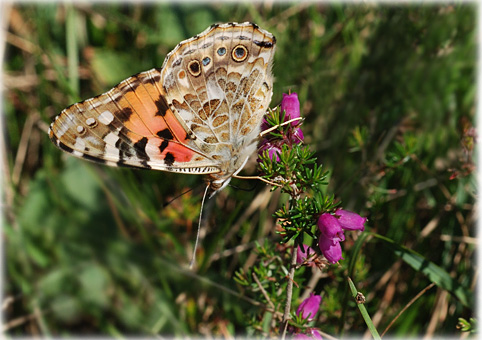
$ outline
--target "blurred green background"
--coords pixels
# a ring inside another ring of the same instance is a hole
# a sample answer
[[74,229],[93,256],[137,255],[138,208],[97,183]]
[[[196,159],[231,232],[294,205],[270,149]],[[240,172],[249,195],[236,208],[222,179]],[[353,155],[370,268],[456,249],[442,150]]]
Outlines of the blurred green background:
[[[276,242],[274,210],[286,197],[269,193],[264,184],[239,180],[206,203],[197,264],[193,270],[187,269],[194,243],[204,183],[200,176],[101,167],[66,155],[54,147],[46,133],[53,116],[72,103],[100,94],[132,74],[161,66],[165,56],[175,45],[217,22],[251,21],[274,34],[278,40],[274,66],[275,84],[272,106],[279,104],[283,92],[298,92],[302,106],[305,140],[331,175],[329,190],[349,209],[369,217],[367,228],[417,252],[445,270],[469,297],[475,288],[474,252],[476,244],[474,223],[475,183],[472,154],[474,140],[476,48],[476,8],[474,4],[415,5],[282,3],[270,2],[196,5],[192,3],[101,4],[81,3],[3,4],[5,38],[3,115],[4,120],[3,159],[4,319],[3,330],[12,335],[66,336],[83,335],[126,336],[130,335],[219,336],[253,333],[248,326],[259,308],[242,299],[243,290],[234,283],[233,272],[255,262],[254,240]],[[393,248],[372,237],[367,239],[357,260],[354,281],[367,300],[366,306],[380,332],[432,279],[400,260]],[[444,288],[433,287],[412,303],[387,333],[392,336],[457,335],[457,319],[474,315],[474,300],[464,304]],[[341,322],[344,281],[335,265],[326,270],[314,288],[325,296],[316,326],[332,336],[363,334],[367,328],[353,303],[345,308]],[[344,259],[349,259],[355,235],[351,235],[344,244]],[[255,156],[242,173],[255,174]],[[166,204],[192,187],[192,191]],[[306,270],[306,281],[313,274]]]

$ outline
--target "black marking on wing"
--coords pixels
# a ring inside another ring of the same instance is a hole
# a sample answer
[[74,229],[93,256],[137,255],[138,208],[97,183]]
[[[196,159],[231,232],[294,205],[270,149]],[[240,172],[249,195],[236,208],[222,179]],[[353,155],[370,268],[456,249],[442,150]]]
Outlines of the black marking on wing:
[[169,144],[170,143],[166,140],[162,140],[164,141],[160,144],[159,148],[161,152],[161,153],[166,149]]
[[271,48],[275,45],[271,42],[267,41],[263,41],[253,40],[254,44],[260,47],[267,48]]
[[168,167],[173,165],[173,164],[175,160],[175,158],[173,154],[169,152],[165,155],[164,162]]
[[175,67],[179,66],[181,64],[182,60],[180,57],[178,60],[177,58],[177,60],[173,62],[172,66]]
[[74,150],[63,143],[59,141],[58,142],[57,146],[67,152],[72,153],[73,153]]
[[87,154],[83,154],[82,157],[83,158],[87,160],[92,161],[98,163],[105,164],[106,162],[106,161],[100,158],[92,156]]
[[150,159],[150,157],[146,154],[145,150],[148,140],[146,137],[143,137],[133,145],[134,148],[136,152],[136,156],[140,159],[141,159],[141,164],[147,168],[152,168],[147,163]]
[[166,129],[159,131],[155,134],[161,138],[168,140],[172,140],[175,138],[167,127]]
[[156,111],[155,116],[160,116],[164,117],[169,109],[168,105],[165,101],[163,97],[162,96],[157,100],[156,99],[155,104],[157,108],[157,113]]
[[126,107],[120,111],[119,110],[117,115],[119,119],[123,122],[124,122],[128,121],[133,113],[133,111],[130,107]]

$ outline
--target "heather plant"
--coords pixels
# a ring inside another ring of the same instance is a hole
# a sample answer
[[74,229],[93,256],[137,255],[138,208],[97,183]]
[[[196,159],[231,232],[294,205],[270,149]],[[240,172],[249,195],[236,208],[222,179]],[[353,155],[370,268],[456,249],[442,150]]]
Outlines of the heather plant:
[[[284,94],[280,106],[269,112],[262,125],[263,138],[260,143],[258,161],[263,178],[273,183],[272,190],[280,189],[282,193],[289,194],[289,201],[273,214],[277,219],[277,233],[281,236],[280,245],[286,246],[263,251],[256,266],[247,271],[239,271],[236,278],[237,282],[261,293],[263,302],[272,307],[270,313],[279,314],[279,328],[264,329],[264,335],[285,337],[289,333],[298,337],[308,337],[321,338],[318,328],[305,326],[314,319],[320,307],[322,297],[313,293],[300,304],[296,312],[296,317],[290,312],[294,285],[298,288],[296,270],[315,262],[320,271],[330,264],[334,264],[343,259],[340,242],[345,241],[344,230],[364,230],[366,219],[353,212],[338,208],[341,202],[335,200],[334,195],[328,195],[322,188],[328,184],[327,179],[328,174],[317,161],[307,145],[303,144],[302,120],[297,93]],[[276,265],[285,268],[288,276],[284,283],[273,279],[270,272],[261,269],[274,258],[278,258]],[[320,253],[303,243],[306,237],[319,246]],[[276,296],[267,295],[266,291],[275,292]],[[284,288],[279,290],[274,287],[280,285]],[[279,301],[275,305],[272,300]],[[374,336],[379,337],[375,330]],[[256,329],[260,326],[252,325]]]
[[[190,337],[279,336],[303,338],[387,337],[414,338],[462,337],[478,334],[474,293],[478,280],[475,262],[478,183],[475,176],[479,132],[476,126],[477,7],[474,2],[390,5],[379,3],[240,2],[224,3],[118,3],[62,2],[37,3],[5,2],[2,6],[4,22],[2,175],[3,239],[3,332],[10,337]],[[227,188],[205,201],[194,268],[190,268],[205,183],[201,177],[155,171],[107,168],[62,155],[48,139],[48,126],[62,110],[75,102],[101,94],[133,74],[160,67],[165,57],[180,41],[194,36],[213,23],[253,21],[276,36],[273,95],[259,147],[258,163],[254,154],[239,176],[261,175],[265,181],[233,179]]]

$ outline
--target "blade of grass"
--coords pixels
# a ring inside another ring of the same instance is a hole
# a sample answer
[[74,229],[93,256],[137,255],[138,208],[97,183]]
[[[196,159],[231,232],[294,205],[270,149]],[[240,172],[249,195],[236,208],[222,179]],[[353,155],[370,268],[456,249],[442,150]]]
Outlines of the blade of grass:
[[[364,320],[367,325],[368,328],[374,339],[381,339],[381,338],[368,313],[363,303],[357,303],[357,305]],[[350,289],[353,298],[356,299],[358,291],[357,290],[352,280],[348,277],[348,282]]]
[[451,277],[449,273],[443,269],[414,251],[398,244],[392,240],[376,233],[372,233],[373,236],[385,242],[391,246],[395,254],[417,271],[422,273],[432,282],[456,296],[463,305],[470,308],[471,304],[474,300],[473,295],[467,287],[465,287]]
[[78,48],[76,31],[77,29],[77,16],[76,11],[73,6],[70,4],[65,6],[67,10],[66,25],[66,41],[68,62],[68,66],[69,84],[73,92],[78,96],[79,90],[79,74],[78,67],[79,65]]
[[[361,248],[369,234],[365,233],[361,233],[357,239],[353,248],[352,254],[349,259],[348,270],[348,277],[354,277],[354,273],[356,261],[359,257],[359,253],[361,252]],[[339,327],[340,331],[340,335],[343,335],[344,330],[343,323],[345,322],[345,318],[346,312],[348,308],[348,290],[346,286],[349,283],[347,282],[344,289],[344,293],[342,301],[342,314],[340,320]]]

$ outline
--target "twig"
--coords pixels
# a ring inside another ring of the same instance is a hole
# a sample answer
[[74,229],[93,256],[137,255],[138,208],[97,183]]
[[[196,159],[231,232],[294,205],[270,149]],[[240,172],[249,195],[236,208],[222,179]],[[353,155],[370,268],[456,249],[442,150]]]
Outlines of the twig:
[[32,129],[34,125],[39,118],[36,114],[27,115],[27,119],[24,125],[18,149],[16,156],[14,167],[12,173],[12,182],[16,187],[20,180],[22,168],[26,158],[28,147],[29,141],[32,133]]
[[254,279],[261,291],[263,295],[272,309],[275,310],[275,306],[274,305],[270,299],[267,293],[263,287],[256,274],[253,271],[252,275]]
[[231,177],[239,179],[255,179],[260,180],[268,184],[275,186],[282,187],[282,185],[269,181],[259,176],[242,176],[234,175]]
[[435,286],[435,283],[431,283],[431,284],[418,293],[415,297],[410,300],[409,302],[397,315],[389,324],[386,328],[381,335],[382,339],[385,334],[391,327],[396,320],[400,317],[403,312],[407,309],[419,298],[428,290]]
[[282,123],[278,125],[272,127],[268,129],[262,131],[259,135],[259,137],[261,137],[275,130],[279,127],[289,124],[293,122],[296,122],[301,120],[304,118],[298,117],[297,117]]
[[40,311],[35,311],[34,313],[24,316],[22,316],[7,322],[8,323],[3,324],[1,328],[2,332],[6,332],[10,329],[17,327],[29,321],[37,319],[40,316],[38,315],[44,313]]
[[294,274],[296,265],[297,257],[297,249],[295,245],[292,250],[291,262],[290,267],[287,289],[286,294],[287,298],[284,312],[283,316],[283,320],[280,329],[280,333],[282,334],[281,339],[283,340],[285,339],[288,323],[291,305],[293,285],[294,279]]

